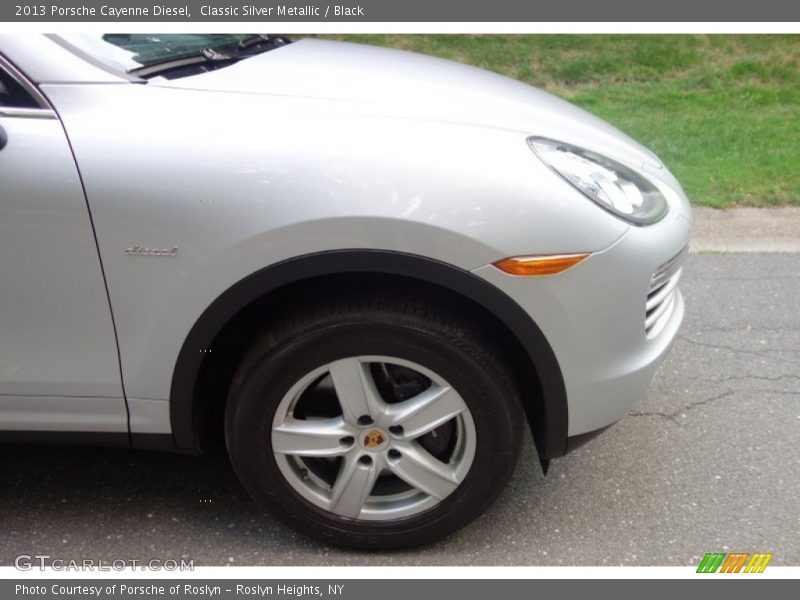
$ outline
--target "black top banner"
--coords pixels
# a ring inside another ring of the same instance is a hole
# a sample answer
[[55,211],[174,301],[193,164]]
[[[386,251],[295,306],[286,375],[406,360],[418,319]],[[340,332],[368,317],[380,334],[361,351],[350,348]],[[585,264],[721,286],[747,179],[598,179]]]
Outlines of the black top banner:
[[81,0],[4,0],[0,5],[0,22],[47,22],[92,21],[103,22],[320,22],[782,22],[800,22],[800,2],[789,0],[629,0],[422,0],[361,0],[354,2],[333,3],[328,1],[308,0],[302,3],[285,3],[268,0]]

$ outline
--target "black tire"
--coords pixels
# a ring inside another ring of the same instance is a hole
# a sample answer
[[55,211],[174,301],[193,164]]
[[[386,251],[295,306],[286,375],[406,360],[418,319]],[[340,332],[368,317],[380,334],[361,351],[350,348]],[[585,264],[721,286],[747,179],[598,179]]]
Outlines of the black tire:
[[[435,308],[430,301],[375,297],[367,299],[341,299],[297,309],[275,320],[280,325],[262,334],[245,356],[234,377],[227,402],[225,423],[226,441],[232,464],[246,490],[274,514],[301,532],[334,545],[366,549],[388,549],[409,547],[433,542],[461,528],[484,512],[506,486],[515,466],[522,444],[524,416],[513,378],[488,337],[476,327],[465,325],[456,317]],[[455,491],[429,510],[402,519],[379,521],[349,519],[321,509],[301,496],[287,482],[278,467],[271,448],[271,424],[280,400],[299,379],[320,365],[355,355],[381,355],[411,360],[441,375],[460,393],[474,420],[477,443],[475,455],[468,474]]]

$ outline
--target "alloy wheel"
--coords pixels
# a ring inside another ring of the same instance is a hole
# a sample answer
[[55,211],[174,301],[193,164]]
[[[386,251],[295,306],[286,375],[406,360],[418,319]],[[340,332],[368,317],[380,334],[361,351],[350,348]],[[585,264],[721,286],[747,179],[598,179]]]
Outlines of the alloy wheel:
[[383,356],[354,356],[321,366],[305,375],[290,388],[279,404],[272,424],[271,445],[278,467],[289,485],[307,501],[340,517],[363,520],[389,520],[412,516],[436,506],[456,489],[468,473],[476,452],[476,432],[470,411],[459,393],[439,375],[411,361]]

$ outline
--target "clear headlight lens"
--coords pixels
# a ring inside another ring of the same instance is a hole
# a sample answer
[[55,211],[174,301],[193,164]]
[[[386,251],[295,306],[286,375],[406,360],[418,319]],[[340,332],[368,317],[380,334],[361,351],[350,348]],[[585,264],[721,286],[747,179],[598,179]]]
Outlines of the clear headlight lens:
[[637,225],[648,225],[656,222],[666,215],[668,208],[665,198],[651,182],[631,169],[611,159],[572,145],[544,138],[533,137],[528,140],[530,146],[539,158],[554,171],[590,199],[606,210],[627,221]]

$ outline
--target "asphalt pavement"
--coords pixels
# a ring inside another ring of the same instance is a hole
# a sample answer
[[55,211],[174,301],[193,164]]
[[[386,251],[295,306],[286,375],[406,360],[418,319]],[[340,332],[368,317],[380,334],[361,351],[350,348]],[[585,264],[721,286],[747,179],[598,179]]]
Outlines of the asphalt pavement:
[[0,445],[0,564],[11,564],[17,554],[45,554],[64,559],[192,559],[198,565],[695,565],[707,551],[774,552],[773,565],[800,565],[800,254],[694,254],[689,257],[682,286],[688,314],[671,354],[659,370],[646,397],[619,424],[572,454],[552,463],[549,475],[543,478],[529,440],[512,483],[493,508],[474,523],[445,541],[421,549],[388,553],[347,552],[310,541],[261,511],[240,487],[222,454],[197,458],[111,449]]

